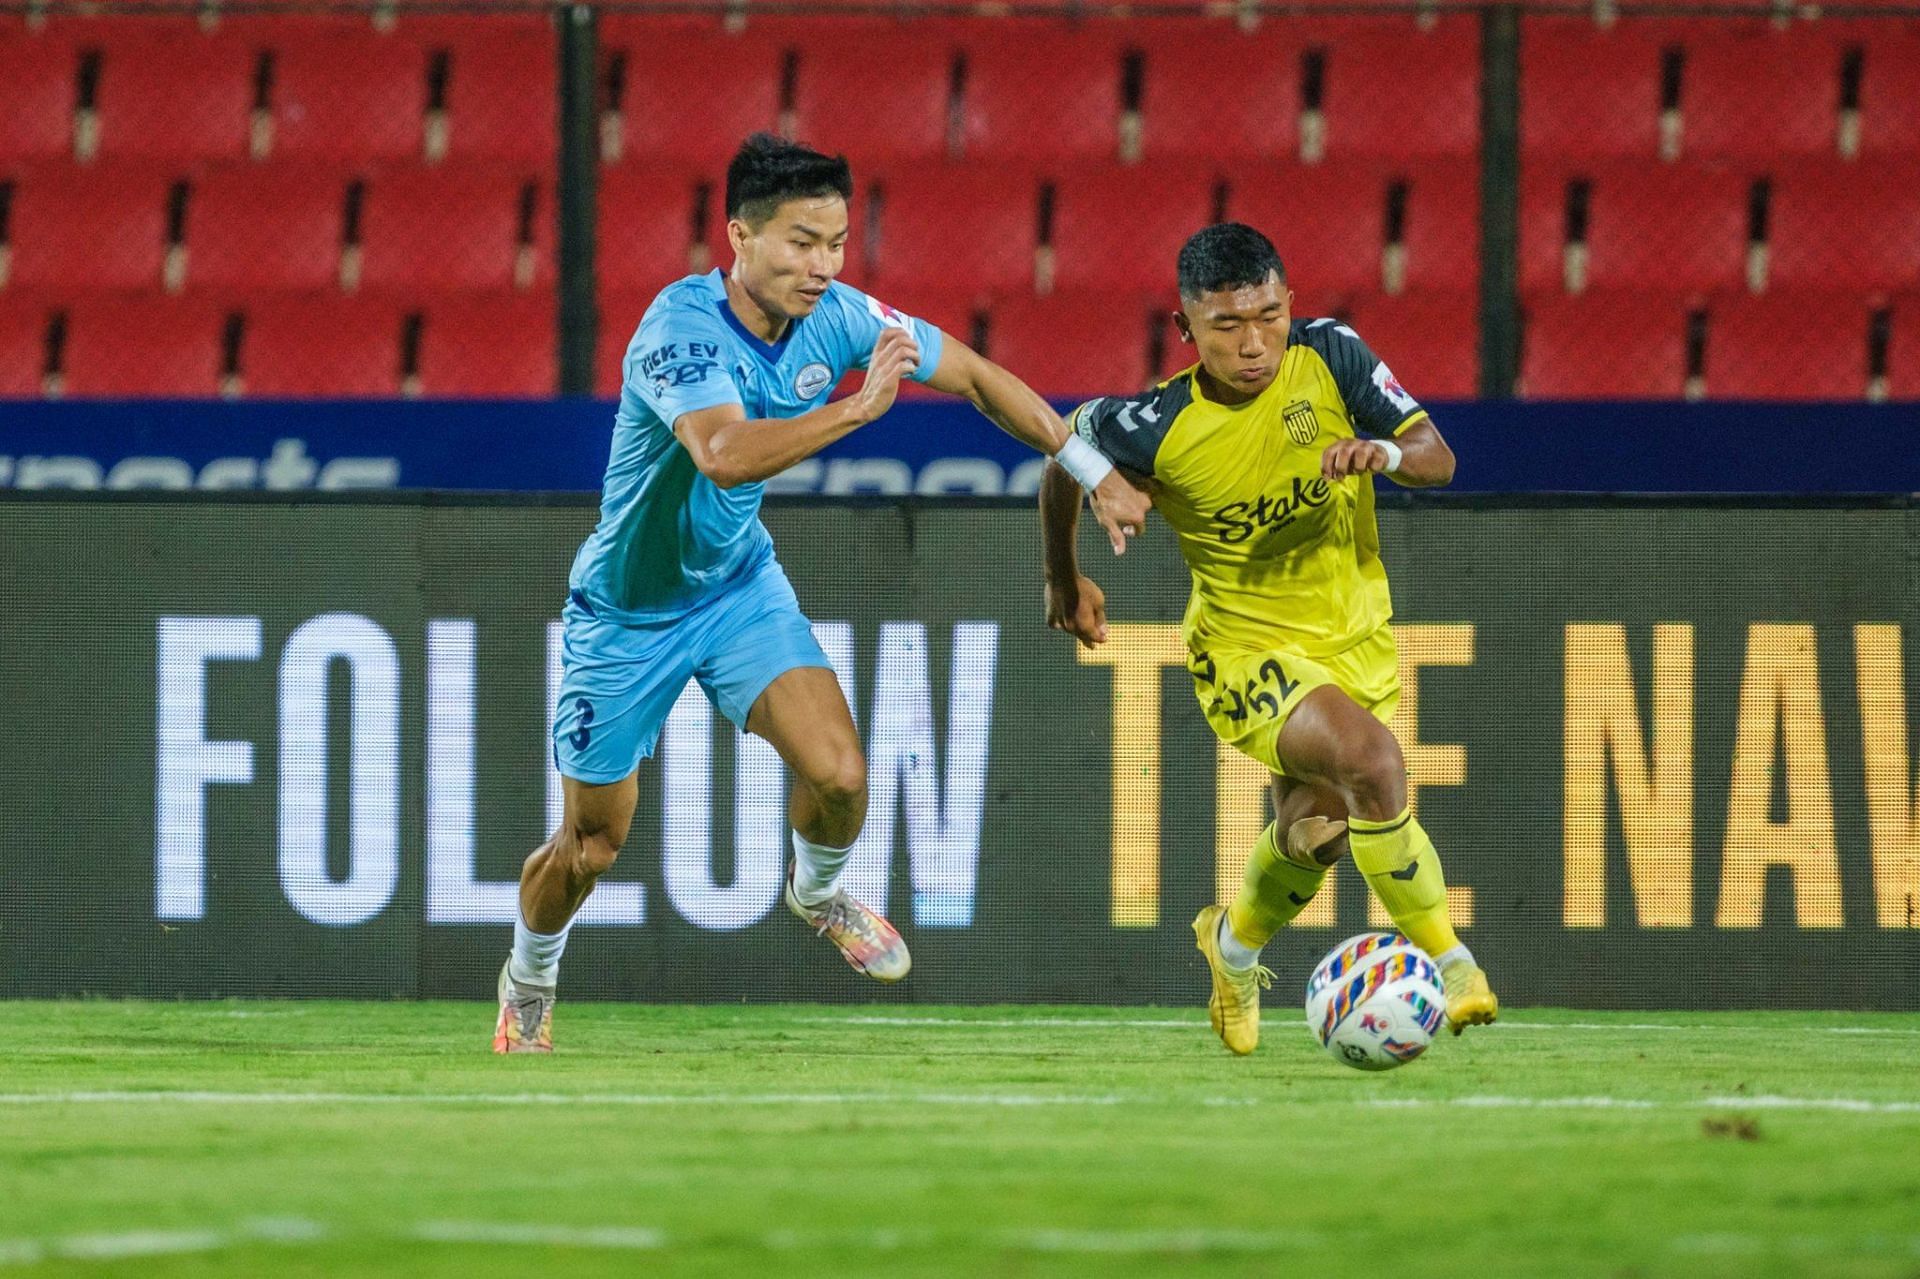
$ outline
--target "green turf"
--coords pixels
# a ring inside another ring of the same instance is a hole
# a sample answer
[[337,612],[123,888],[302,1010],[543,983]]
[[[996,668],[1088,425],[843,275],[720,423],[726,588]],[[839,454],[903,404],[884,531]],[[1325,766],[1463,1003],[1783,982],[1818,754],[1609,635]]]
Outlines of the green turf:
[[[476,1004],[77,1003],[11,1005],[0,1104],[0,1272],[41,1275],[992,1274],[1920,1275],[1920,1018],[1907,1016],[1520,1011],[1385,1077],[1351,1072],[1323,1056],[1292,1017],[1272,1018],[1260,1053],[1234,1060],[1218,1047],[1197,1010],[560,1006],[557,1056],[495,1058],[484,1052],[492,1009]],[[86,1099],[71,1094],[131,1091],[279,1094],[279,1101]],[[554,1243],[490,1243],[476,1231],[564,1230]],[[1768,1098],[1851,1100],[1857,1109],[1788,1108]],[[1520,1106],[1516,1100],[1591,1099],[1581,1106]]]

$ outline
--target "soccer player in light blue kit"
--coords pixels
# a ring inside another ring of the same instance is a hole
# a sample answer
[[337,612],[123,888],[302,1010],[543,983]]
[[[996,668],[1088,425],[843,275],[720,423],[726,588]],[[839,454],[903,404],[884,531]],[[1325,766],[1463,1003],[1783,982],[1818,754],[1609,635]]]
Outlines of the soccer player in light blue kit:
[[[911,966],[905,945],[887,919],[834,886],[867,813],[865,759],[844,695],[757,518],[764,481],[885,413],[903,375],[967,399],[1007,431],[1057,460],[1087,488],[1117,554],[1144,522],[1148,501],[1025,384],[940,331],[833,280],[842,267],[852,183],[846,162],[764,134],[747,140],[728,168],[726,200],[734,268],[679,280],[654,299],[629,345],[599,524],[575,557],[565,614],[564,672],[552,735],[566,803],[562,827],[524,863],[513,949],[499,977],[495,1052],[549,1051],[558,965],[571,919],[625,842],[636,806],[638,764],[651,754],[669,709],[691,677],[732,722],[772,743],[793,774],[789,806],[794,853],[784,894],[787,907],[838,949],[855,969],[884,982],[899,981]],[[867,370],[861,390],[829,405],[825,398],[848,369]]]

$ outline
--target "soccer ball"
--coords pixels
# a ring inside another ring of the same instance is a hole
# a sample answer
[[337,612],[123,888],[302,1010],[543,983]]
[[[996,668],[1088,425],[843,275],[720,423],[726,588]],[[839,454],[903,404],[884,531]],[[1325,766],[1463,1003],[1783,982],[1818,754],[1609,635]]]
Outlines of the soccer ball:
[[1308,1028],[1333,1058],[1349,1066],[1366,1071],[1387,1071],[1413,1060],[1427,1049],[1445,1019],[1445,996],[1438,970],[1429,956],[1398,932],[1366,932],[1347,939],[1327,955],[1314,970],[1306,989],[1305,1009]]

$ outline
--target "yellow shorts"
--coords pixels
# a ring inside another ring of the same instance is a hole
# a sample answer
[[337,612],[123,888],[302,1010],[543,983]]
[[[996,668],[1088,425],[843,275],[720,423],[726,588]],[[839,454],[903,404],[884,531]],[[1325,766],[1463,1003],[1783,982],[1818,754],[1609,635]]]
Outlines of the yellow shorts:
[[1367,637],[1342,653],[1316,660],[1283,649],[1227,652],[1188,652],[1188,666],[1199,702],[1213,731],[1221,740],[1280,775],[1286,774],[1277,755],[1278,738],[1290,714],[1310,692],[1326,684],[1336,685],[1383,723],[1391,725],[1399,699],[1398,662],[1392,627],[1385,623]]

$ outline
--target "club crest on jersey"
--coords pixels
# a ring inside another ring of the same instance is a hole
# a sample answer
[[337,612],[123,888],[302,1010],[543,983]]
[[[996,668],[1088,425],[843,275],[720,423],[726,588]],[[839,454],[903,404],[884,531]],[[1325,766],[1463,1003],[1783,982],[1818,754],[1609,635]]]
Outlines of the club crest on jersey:
[[826,364],[815,362],[807,365],[800,370],[795,379],[793,386],[794,393],[801,398],[811,398],[827,388],[833,380],[831,370]]
[[1314,408],[1309,401],[1299,401],[1286,406],[1283,411],[1283,419],[1290,439],[1297,445],[1309,445],[1317,439],[1320,428]]

